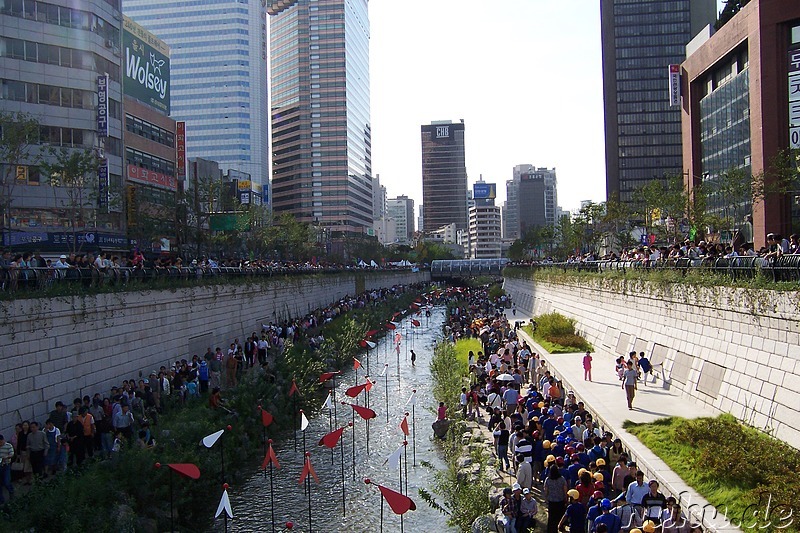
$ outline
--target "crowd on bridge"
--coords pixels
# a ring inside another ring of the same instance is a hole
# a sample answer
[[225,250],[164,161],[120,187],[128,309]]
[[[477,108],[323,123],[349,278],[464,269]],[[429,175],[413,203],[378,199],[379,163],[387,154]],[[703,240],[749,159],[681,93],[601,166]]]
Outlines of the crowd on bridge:
[[76,398],[66,404],[62,398],[51,398],[52,411],[41,419],[19,420],[11,434],[0,435],[0,507],[15,493],[14,484],[30,485],[43,482],[68,470],[81,468],[85,463],[100,460],[117,461],[126,448],[133,446],[146,449],[155,447],[154,428],[165,411],[181,408],[189,402],[206,402],[210,409],[227,410],[222,394],[238,385],[246,373],[255,373],[254,379],[275,380],[275,361],[282,356],[286,343],[301,343],[315,350],[324,342],[321,326],[350,311],[385,302],[406,292],[409,286],[396,285],[390,288],[371,289],[354,296],[347,296],[325,307],[316,309],[303,316],[263,325],[242,341],[236,337],[224,346],[208,347],[205,354],[194,354],[189,358],[178,358],[149,372],[146,377],[125,379],[107,390]]
[[[697,533],[701,527],[688,519],[675,497],[663,495],[656,479],[647,480],[618,438],[598,425],[589,407],[568,390],[546,363],[519,334],[520,322],[512,315],[513,324],[507,317],[508,309],[516,316],[516,310],[506,297],[491,299],[486,289],[462,291],[459,305],[452,307],[446,329],[449,339],[479,338],[483,350],[469,354],[470,386],[463,389],[459,399],[462,416],[478,420],[492,431],[497,468],[516,479],[511,487],[506,487],[499,503],[507,533],[525,533],[533,530],[538,509],[537,497],[547,509],[547,533],[568,530],[572,533]],[[633,353],[622,369],[607,369],[625,380],[633,379],[632,390],[646,365]],[[591,355],[583,362],[587,379],[591,379]]]

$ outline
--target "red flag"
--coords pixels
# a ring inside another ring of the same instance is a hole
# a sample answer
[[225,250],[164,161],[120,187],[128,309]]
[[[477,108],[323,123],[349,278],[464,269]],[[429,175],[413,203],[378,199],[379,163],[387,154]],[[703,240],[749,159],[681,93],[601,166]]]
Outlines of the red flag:
[[288,394],[290,398],[294,393],[298,393],[299,395],[299,391],[296,385],[295,379],[292,380],[292,385],[290,389]]
[[326,381],[330,379],[334,376],[340,374],[340,372],[336,371],[338,372],[326,372],[320,375],[319,379],[319,383],[323,383]]
[[421,324],[418,320],[414,319],[412,319],[412,325],[416,327],[419,327]]
[[409,427],[407,417],[404,417],[400,425],[400,428],[404,435],[408,436],[409,434]]
[[382,495],[389,505],[394,513],[400,515],[404,514],[410,510],[416,510],[416,505],[410,498],[400,493],[386,487],[378,485]]
[[419,309],[419,305],[415,304],[417,303],[413,303],[410,305],[410,309],[414,310],[418,310]]
[[358,396],[361,392],[365,390],[366,386],[366,384],[361,384],[363,385],[359,385],[348,388],[345,392],[346,395],[352,398],[354,398]]
[[353,364],[354,370],[358,370],[361,366],[361,362],[357,359],[354,356],[353,360],[354,362]]
[[195,465],[190,463],[179,463],[177,464],[167,464],[168,467],[182,476],[185,477],[196,480],[200,477],[200,472],[199,468]]
[[386,327],[387,330],[392,330],[396,329],[396,327],[393,323],[389,322],[390,323],[387,323],[385,327]]
[[262,409],[261,413],[262,423],[264,427],[268,427],[274,420],[274,417],[270,413],[263,409]]
[[361,406],[354,404],[349,404],[362,419],[366,420],[374,418],[377,416],[374,410],[366,407]]
[[396,318],[402,314],[401,312],[397,312],[392,315],[393,318]]
[[361,340],[360,342],[359,340],[359,345],[361,348],[365,348],[367,347],[367,343],[366,340]]
[[308,475],[311,474],[314,480],[319,484],[319,479],[310,462],[310,458],[306,456],[305,462],[298,484],[302,485]]
[[280,469],[280,465],[278,461],[277,457],[274,451],[272,444],[269,444],[268,451],[261,466],[262,469],[266,469],[267,465],[271,463],[276,467],[274,468]]
[[365,335],[365,337],[371,337],[379,333],[379,330],[369,330]]
[[323,445],[329,448],[335,447],[342,435],[344,430],[344,426],[327,434],[319,441],[318,445],[323,446]]
[[372,382],[370,381],[368,377],[365,383],[365,389],[367,392],[371,391],[371,390],[373,386]]

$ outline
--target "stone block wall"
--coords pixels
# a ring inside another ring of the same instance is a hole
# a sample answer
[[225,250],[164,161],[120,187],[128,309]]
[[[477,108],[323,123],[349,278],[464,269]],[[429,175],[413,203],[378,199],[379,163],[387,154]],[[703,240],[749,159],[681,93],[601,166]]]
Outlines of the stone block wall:
[[506,278],[504,287],[512,296],[518,308],[532,315],[555,311],[577,320],[577,330],[599,350],[626,356],[631,350],[644,351],[653,363],[657,372],[663,372],[668,387],[677,388],[682,394],[717,411],[729,413],[748,424],[771,433],[796,448],[800,448],[800,303],[796,293],[723,287],[702,287],[679,284],[668,285],[617,279],[582,279],[554,276],[546,281]]
[[170,290],[112,293],[83,296],[18,300],[0,303],[0,431],[8,437],[17,421],[36,419],[42,423],[57,399],[70,405],[73,398],[97,392],[107,395],[111,386],[125,379],[138,379],[177,359],[203,354],[208,346],[226,349],[228,344],[260,330],[262,324],[300,316],[362,290],[430,280],[429,272],[403,272],[283,277],[259,281],[249,285],[223,285]]

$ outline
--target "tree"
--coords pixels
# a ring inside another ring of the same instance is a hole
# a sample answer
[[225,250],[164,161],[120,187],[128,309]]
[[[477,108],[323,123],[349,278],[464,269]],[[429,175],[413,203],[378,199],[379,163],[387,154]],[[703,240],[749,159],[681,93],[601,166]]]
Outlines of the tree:
[[[647,235],[654,234],[658,231],[657,238],[672,242],[679,240],[681,235],[679,221],[684,219],[687,209],[687,199],[682,176],[667,176],[662,179],[654,179],[639,187],[634,192],[633,213],[643,224]],[[666,222],[671,220],[671,224]]]
[[98,191],[97,172],[100,161],[93,149],[78,150],[61,147],[49,150],[49,158],[40,165],[45,176],[49,179],[49,183],[52,187],[56,203],[64,209],[65,216],[69,222],[72,235],[71,247],[74,253],[80,248],[77,236],[78,231],[96,227]]
[[726,0],[725,5],[717,20],[714,25],[715,30],[718,30],[734,17],[744,6],[748,4],[750,0]]
[[0,222],[0,229],[4,237],[10,230],[11,211],[14,198],[14,190],[17,183],[17,167],[26,163],[38,163],[38,158],[31,157],[30,148],[38,142],[40,126],[37,120],[30,115],[18,112],[12,113],[0,111],[0,167],[0,211],[2,211],[2,218]]

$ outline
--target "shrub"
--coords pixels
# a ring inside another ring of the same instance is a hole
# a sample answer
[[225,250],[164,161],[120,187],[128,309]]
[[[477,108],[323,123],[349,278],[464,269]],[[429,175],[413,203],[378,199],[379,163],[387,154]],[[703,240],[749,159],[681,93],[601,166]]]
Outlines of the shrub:
[[537,316],[535,319],[537,326],[536,333],[546,338],[560,336],[574,335],[576,320],[564,316],[555,312]]

